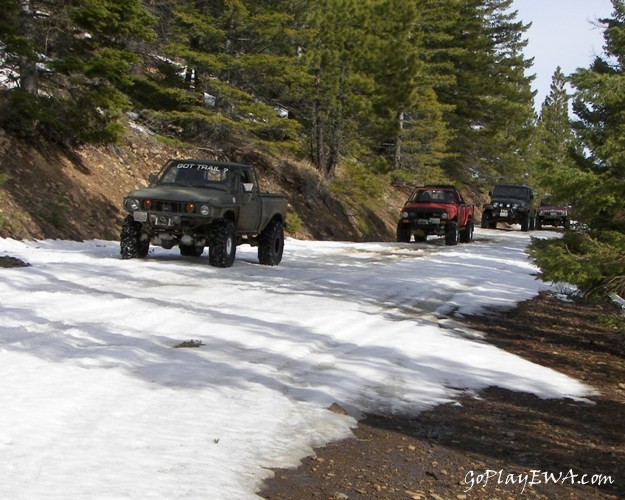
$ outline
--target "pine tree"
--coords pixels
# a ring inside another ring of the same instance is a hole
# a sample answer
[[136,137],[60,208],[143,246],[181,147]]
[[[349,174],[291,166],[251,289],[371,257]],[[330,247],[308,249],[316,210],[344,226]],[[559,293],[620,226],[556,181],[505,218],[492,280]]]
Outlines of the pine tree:
[[559,177],[569,194],[575,201],[574,214],[581,224],[579,230],[566,234],[563,239],[534,244],[533,252],[547,279],[565,280],[577,284],[588,294],[602,294],[609,290],[625,295],[625,206],[622,199],[625,188],[625,143],[622,132],[625,127],[625,40],[625,5],[623,0],[613,0],[613,17],[599,21],[604,26],[605,56],[596,58],[590,68],[577,70],[570,78],[575,91],[573,107],[576,118],[574,125],[576,136],[581,142],[574,159],[576,163]]
[[37,0],[3,0],[1,7],[8,14],[0,25],[0,36],[3,44],[5,66],[19,75],[19,87],[9,91],[9,105],[2,122],[5,127],[18,133],[32,134],[38,132],[61,142],[79,142],[85,140],[113,141],[121,130],[116,123],[120,110],[128,103],[118,86],[129,81],[130,70],[140,60],[134,52],[133,44],[152,37],[151,18],[139,0],[120,2],[113,0],[82,0],[74,2],[45,2]]
[[382,172],[394,169],[394,177],[440,178],[441,174],[436,171],[446,148],[447,132],[443,119],[443,108],[432,88],[438,79],[434,72],[435,64],[428,64],[433,57],[425,46],[425,40],[435,36],[429,23],[433,18],[434,9],[425,1],[374,0],[359,2],[330,0],[306,16],[308,40],[304,45],[302,59],[310,77],[308,90],[302,94],[311,98],[302,100],[306,130],[309,134],[311,160],[331,179],[340,157],[356,156],[374,172]]
[[467,175],[470,170],[477,170],[483,178],[492,180],[502,177],[510,181],[522,181],[528,169],[524,159],[529,140],[533,116],[532,102],[533,94],[530,87],[532,77],[526,76],[525,72],[532,62],[524,58],[522,51],[527,42],[522,37],[528,26],[516,20],[517,11],[510,11],[512,0],[469,0],[456,4],[460,14],[450,29],[451,40],[447,50],[449,62],[453,67],[453,83],[439,86],[437,90],[442,102],[450,106],[451,112],[445,115],[455,135],[450,146],[451,159],[445,162],[445,167],[451,175]]
[[304,114],[310,142],[310,157],[318,169],[328,178],[333,178],[341,156],[351,148],[359,118],[370,112],[371,101],[368,97],[372,95],[375,84],[371,74],[362,70],[370,42],[371,3],[357,0],[322,0],[306,15],[305,28],[309,36],[303,49],[303,62],[309,77],[309,85]]
[[418,0],[416,4],[417,16],[409,38],[410,46],[408,52],[418,61],[413,65],[414,71],[411,80],[413,87],[410,94],[411,100],[407,101],[400,113],[399,129],[396,141],[395,175],[406,176],[414,183],[441,182],[445,181],[446,177],[441,168],[442,161],[450,159],[447,150],[452,133],[445,119],[445,113],[452,112],[452,107],[442,104],[434,88],[441,85],[455,83],[449,62],[449,28],[457,21],[458,11],[455,2],[446,1]]
[[575,181],[576,177],[572,162],[573,154],[578,149],[569,115],[570,97],[566,89],[567,79],[559,66],[553,74],[549,94],[543,102],[533,138],[532,161],[536,168],[537,181],[543,190],[561,202],[566,203],[573,201],[570,197],[571,190],[570,183]]
[[132,96],[139,103],[152,110],[150,118],[165,124],[172,122],[181,127],[186,138],[199,140],[218,134],[222,140],[236,132],[256,134],[261,139],[294,139],[296,135],[296,122],[280,118],[275,108],[284,106],[283,101],[291,82],[297,81],[293,69],[296,58],[296,34],[293,14],[289,12],[287,2],[256,2],[241,0],[188,2],[180,0],[159,5],[155,10],[159,23],[160,43],[155,53],[168,57],[153,61],[152,67],[158,71],[137,78]]
[[577,172],[583,181],[576,185],[579,199],[579,216],[593,228],[598,229],[625,231],[625,211],[622,198],[625,187],[625,145],[622,132],[625,122],[622,111],[625,104],[625,7],[622,0],[614,0],[614,18],[600,20],[605,27],[604,36],[606,53],[605,57],[597,57],[590,68],[578,70],[570,77],[575,90],[573,108],[577,119],[573,124],[582,145],[581,152],[576,156]]
[[362,69],[374,78],[375,90],[371,97],[373,103],[372,114],[367,115],[358,130],[367,135],[373,153],[384,159],[393,170],[393,177],[397,180],[404,178],[411,183],[433,181],[442,178],[439,165],[445,153],[448,134],[443,118],[443,107],[439,102],[433,87],[438,78],[435,73],[436,66],[431,63],[433,56],[427,47],[427,41],[437,36],[437,28],[435,14],[439,12],[427,1],[407,2],[399,0],[380,0],[372,3],[372,28],[369,38],[371,43],[366,64]]

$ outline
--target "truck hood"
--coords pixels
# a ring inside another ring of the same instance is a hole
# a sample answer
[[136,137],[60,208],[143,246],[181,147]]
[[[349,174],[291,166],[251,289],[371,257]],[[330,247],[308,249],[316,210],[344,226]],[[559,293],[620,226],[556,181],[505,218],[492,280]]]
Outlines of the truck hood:
[[541,211],[563,211],[567,212],[569,211],[569,207],[560,205],[543,205],[539,207],[540,212]]
[[183,202],[204,202],[214,204],[227,204],[233,202],[233,195],[227,193],[223,190],[203,187],[191,187],[183,186],[163,185],[136,190],[128,194],[127,198],[153,199]]
[[411,209],[422,210],[445,211],[454,213],[457,209],[456,205],[452,203],[421,202],[410,202],[405,205],[403,210]]

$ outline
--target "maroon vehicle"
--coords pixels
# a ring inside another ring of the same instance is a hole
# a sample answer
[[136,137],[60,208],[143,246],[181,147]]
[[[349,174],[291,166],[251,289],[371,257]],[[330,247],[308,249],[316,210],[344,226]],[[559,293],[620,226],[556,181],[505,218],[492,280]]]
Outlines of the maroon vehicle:
[[570,227],[571,209],[570,205],[562,204],[548,198],[542,200],[537,212],[536,221],[536,229],[539,230],[543,228],[543,226],[548,225],[556,227],[562,227],[568,230]]
[[426,240],[428,235],[445,236],[445,245],[455,245],[459,242],[468,243],[472,241],[474,229],[474,205],[465,202],[461,194],[455,187],[447,185],[430,185],[415,188],[402,210],[397,227],[397,242],[410,242],[413,236],[415,242],[422,242]]

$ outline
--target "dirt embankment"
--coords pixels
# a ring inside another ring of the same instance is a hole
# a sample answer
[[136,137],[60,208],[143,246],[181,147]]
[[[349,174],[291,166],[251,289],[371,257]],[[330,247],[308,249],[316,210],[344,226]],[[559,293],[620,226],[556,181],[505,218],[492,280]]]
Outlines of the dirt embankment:
[[[194,158],[227,160],[253,164],[259,174],[262,190],[286,194],[289,204],[291,235],[301,239],[360,240],[368,239],[391,240],[394,236],[395,215],[402,203],[403,193],[390,193],[387,208],[383,213],[369,213],[364,209],[354,209],[331,192],[314,168],[304,162],[272,158],[253,149],[230,145],[205,147],[187,145],[169,146],[141,127],[130,126],[123,143],[115,146],[85,146],[71,150],[44,143],[16,139],[0,130],[0,179],[7,179],[0,186],[0,236],[18,239],[34,239],[57,238],[78,240],[97,239],[117,239],[125,213],[121,210],[123,197],[132,190],[147,186],[148,175],[157,171],[170,158]],[[368,235],[361,231],[363,217],[367,219]]]

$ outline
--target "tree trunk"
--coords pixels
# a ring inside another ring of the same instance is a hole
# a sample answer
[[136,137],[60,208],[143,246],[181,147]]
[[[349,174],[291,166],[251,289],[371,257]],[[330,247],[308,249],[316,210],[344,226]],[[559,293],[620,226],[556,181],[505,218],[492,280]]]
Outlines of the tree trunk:
[[402,149],[401,138],[404,127],[405,116],[404,112],[400,112],[398,116],[399,124],[399,129],[397,135],[396,143],[395,147],[394,168],[396,170],[400,169],[402,164]]
[[34,0],[20,0],[20,16],[21,32],[31,46],[32,53],[20,56],[19,68],[20,74],[20,87],[29,94],[36,95],[38,91],[38,76],[36,64],[36,54],[34,49],[35,45],[34,32]]
[[340,135],[338,131],[334,131],[332,136],[324,172],[326,178],[330,180],[334,178],[336,167],[338,163],[340,154]]
[[315,82],[317,89],[317,97],[314,102],[313,116],[314,144],[312,154],[313,158],[312,159],[314,164],[318,170],[323,170],[325,161],[324,127],[324,122],[322,116],[322,104],[319,95],[320,77],[318,72]]
[[347,96],[347,67],[342,65],[339,83],[339,93],[337,101],[337,109],[333,110],[332,128],[330,127],[329,149],[324,172],[327,179],[331,179],[334,177],[336,168],[340,159],[341,148],[346,125],[345,121],[347,118],[344,113]]

